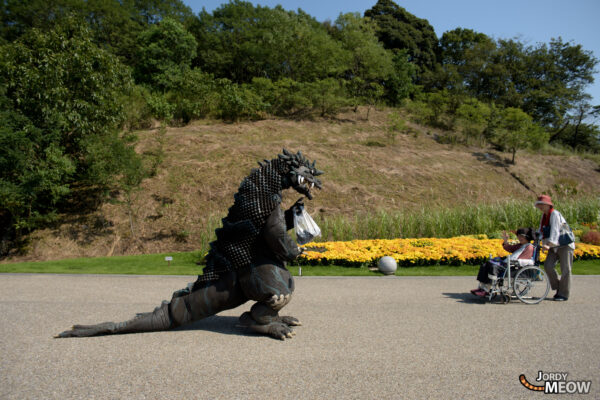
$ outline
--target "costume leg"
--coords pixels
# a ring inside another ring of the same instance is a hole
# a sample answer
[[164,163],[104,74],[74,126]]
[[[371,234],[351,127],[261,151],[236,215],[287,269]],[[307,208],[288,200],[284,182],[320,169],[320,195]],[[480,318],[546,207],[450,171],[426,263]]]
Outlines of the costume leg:
[[293,278],[287,269],[270,264],[264,264],[258,266],[254,266],[240,278],[242,289],[248,298],[258,302],[252,306],[250,312],[243,313],[240,319],[240,324],[255,332],[265,334],[283,340],[287,337],[291,338],[294,334],[292,327],[302,325],[295,317],[285,316],[279,316],[279,311],[290,302],[294,288]]
[[192,291],[187,288],[175,292],[170,302],[165,301],[152,312],[138,314],[133,319],[123,322],[108,322],[92,325],[74,325],[72,329],[58,334],[56,338],[73,337],[81,337],[112,334],[159,331],[166,330],[213,315],[226,309],[234,308],[244,303],[247,299],[241,289],[235,273],[231,272],[217,280],[201,284]]
[[196,321],[216,314],[225,310],[234,308],[246,302],[249,299],[244,295],[235,272],[231,272],[222,276],[219,280],[198,284],[194,284],[193,290],[187,289],[174,293],[173,297],[170,304],[170,313],[175,326],[180,326],[192,321]]

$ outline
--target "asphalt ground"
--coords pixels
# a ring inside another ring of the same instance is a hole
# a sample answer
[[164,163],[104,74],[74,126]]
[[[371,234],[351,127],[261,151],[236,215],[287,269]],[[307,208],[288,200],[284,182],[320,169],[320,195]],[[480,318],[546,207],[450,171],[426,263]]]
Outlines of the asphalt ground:
[[281,341],[244,332],[236,327],[237,316],[250,308],[250,303],[175,331],[82,338],[54,339],[54,335],[75,324],[127,320],[137,312],[149,311],[194,278],[182,276],[135,276],[0,274],[0,399],[429,399],[503,398],[522,399],[553,397],[526,389],[518,380],[521,373],[534,385],[539,371],[569,373],[567,381],[592,380],[590,393],[568,398],[600,399],[600,276],[573,276],[572,297],[565,303],[546,301],[534,306],[514,301],[509,304],[485,304],[468,293],[476,284],[474,277],[405,277],[297,278],[294,298],[281,314],[292,315],[304,322],[293,339]]

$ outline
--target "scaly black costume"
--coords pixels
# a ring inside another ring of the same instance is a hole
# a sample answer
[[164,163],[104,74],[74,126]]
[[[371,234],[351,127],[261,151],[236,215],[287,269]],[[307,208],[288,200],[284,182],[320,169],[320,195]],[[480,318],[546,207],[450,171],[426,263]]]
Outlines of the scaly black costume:
[[243,180],[226,217],[222,221],[222,227],[216,230],[217,240],[211,243],[211,248],[206,258],[206,267],[195,283],[174,293],[170,302],[165,301],[151,313],[143,313],[128,321],[118,323],[110,322],[93,325],[76,325],[70,330],[60,333],[57,337],[75,337],[166,330],[219,313],[224,310],[234,308],[250,300],[256,301],[249,312],[244,312],[240,318],[241,325],[255,332],[269,335],[282,340],[293,335],[292,326],[301,325],[294,317],[279,316],[278,312],[290,301],[294,287],[293,277],[285,267],[286,261],[291,261],[302,252],[286,231],[293,227],[293,214],[302,203],[302,198],[284,213],[281,208],[282,190],[292,188],[312,200],[310,189],[314,186],[321,189],[321,183],[316,177],[322,173],[300,153],[293,154],[285,150],[275,159],[259,163],[260,168],[252,170],[250,175]]

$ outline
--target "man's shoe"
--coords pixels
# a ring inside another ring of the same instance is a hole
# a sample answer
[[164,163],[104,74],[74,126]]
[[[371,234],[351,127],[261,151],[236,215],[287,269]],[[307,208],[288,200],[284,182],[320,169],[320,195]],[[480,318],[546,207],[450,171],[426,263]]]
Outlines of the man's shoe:
[[555,295],[554,297],[554,301],[566,301],[569,299],[565,297],[560,295]]

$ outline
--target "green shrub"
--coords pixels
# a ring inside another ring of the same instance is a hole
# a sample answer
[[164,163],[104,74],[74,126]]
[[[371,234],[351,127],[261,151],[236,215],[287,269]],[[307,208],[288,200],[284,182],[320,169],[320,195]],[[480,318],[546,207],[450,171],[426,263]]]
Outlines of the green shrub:
[[307,84],[295,81],[287,78],[283,78],[275,83],[274,90],[274,97],[271,101],[273,112],[276,115],[293,116],[306,116],[311,112],[313,105],[308,92],[309,90]]
[[491,114],[490,107],[474,98],[468,98],[460,105],[456,111],[456,115],[462,126],[465,139],[467,143],[474,141],[481,145],[484,140],[484,132]]
[[254,93],[249,86],[236,84],[224,78],[217,80],[217,84],[219,96],[219,102],[217,110],[218,116],[223,119],[229,121],[237,121],[241,119],[257,119],[263,114],[267,107],[267,105],[258,94]]
[[266,110],[273,115],[284,116],[306,116],[312,111],[312,104],[311,100],[307,95],[307,91],[306,84],[294,80],[289,78],[284,78],[274,82],[267,78],[254,78],[251,86],[253,91],[262,98],[266,106]]
[[337,114],[343,106],[347,106],[349,102],[345,94],[343,83],[333,78],[329,78],[305,84],[306,85],[307,97],[309,97],[314,109],[318,112],[320,116],[331,116]]
[[169,122],[173,120],[174,116],[175,109],[175,105],[170,103],[168,100],[167,95],[160,93],[157,92],[149,94],[147,98],[147,103],[151,111],[153,117],[157,119],[162,121]]
[[193,69],[185,72],[182,78],[167,95],[168,102],[173,106],[173,118],[181,123],[186,124],[191,120],[204,118],[215,112],[218,102],[218,95],[216,82],[213,76],[198,69]]
[[128,93],[124,94],[122,102],[127,105],[125,108],[125,117],[123,125],[126,130],[148,129],[152,124],[153,112],[147,101],[150,96],[149,92],[145,87],[138,85],[134,85]]
[[406,103],[406,108],[413,118],[414,122],[424,125],[431,125],[431,121],[435,121],[434,110],[425,102],[417,99]]

